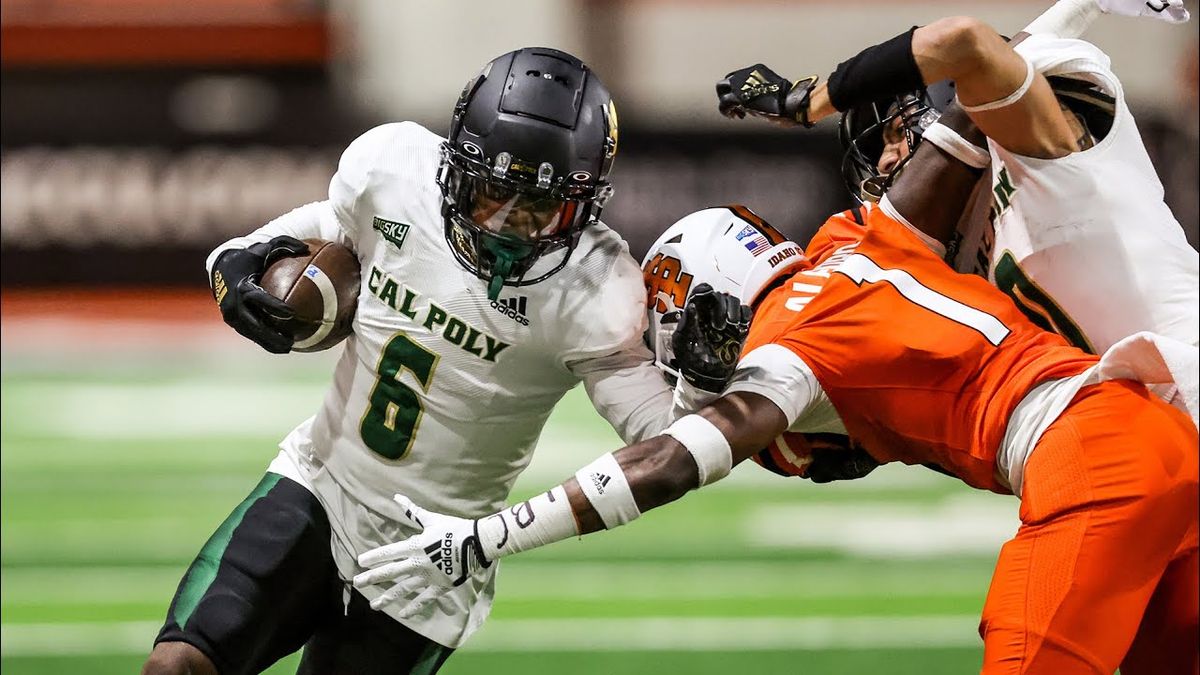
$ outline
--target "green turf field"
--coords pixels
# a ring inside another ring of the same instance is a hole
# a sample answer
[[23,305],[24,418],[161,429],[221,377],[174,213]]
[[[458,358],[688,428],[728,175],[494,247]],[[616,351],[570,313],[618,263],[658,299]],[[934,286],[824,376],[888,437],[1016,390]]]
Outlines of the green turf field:
[[[965,673],[977,668],[981,656],[975,627],[998,544],[1016,528],[1016,501],[969,490],[955,481],[918,469],[886,469],[854,484],[820,486],[780,479],[747,465],[723,483],[649,515],[626,529],[552,547],[503,562],[493,619],[442,671],[450,675],[524,673]],[[55,359],[5,351],[2,370],[0,530],[2,537],[2,670],[7,675],[42,673],[132,673],[146,653],[181,572],[214,528],[258,481],[281,436],[319,402],[330,362],[326,356],[280,359],[251,355],[232,365],[207,354]],[[557,409],[533,465],[517,486],[522,495],[553,484],[596,455],[615,447],[615,437],[576,390]],[[295,657],[269,672],[289,673]],[[784,533],[772,546],[763,535]]]

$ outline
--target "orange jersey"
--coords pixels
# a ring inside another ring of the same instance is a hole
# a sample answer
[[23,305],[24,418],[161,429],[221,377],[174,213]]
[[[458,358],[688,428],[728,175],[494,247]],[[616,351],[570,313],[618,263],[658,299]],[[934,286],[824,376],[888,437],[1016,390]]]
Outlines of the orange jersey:
[[867,203],[831,216],[827,220],[812,237],[805,249],[805,256],[815,264],[822,262],[830,255],[843,246],[860,241],[865,233],[866,221],[872,211],[879,207]]
[[[860,241],[865,232],[866,218],[874,206],[868,202],[853,208],[830,216],[811,238],[805,250],[805,256],[814,263],[819,263],[843,246]],[[806,476],[808,467],[812,460],[811,454],[813,441],[806,433],[786,432],[750,459],[766,469],[783,476]]]
[[1080,374],[1098,360],[1067,344],[1063,337],[1038,329],[1000,292],[979,277],[955,273],[912,232],[877,208],[870,208],[860,242],[853,241],[854,224],[836,215],[824,236],[820,231],[809,248],[820,257],[766,296],[757,309],[744,354],[771,343],[794,352],[811,370],[850,434],[881,462],[899,461],[909,464],[935,463],[975,487],[1008,493],[1007,487],[995,478],[996,454],[1012,411],[1030,389],[1041,382]]

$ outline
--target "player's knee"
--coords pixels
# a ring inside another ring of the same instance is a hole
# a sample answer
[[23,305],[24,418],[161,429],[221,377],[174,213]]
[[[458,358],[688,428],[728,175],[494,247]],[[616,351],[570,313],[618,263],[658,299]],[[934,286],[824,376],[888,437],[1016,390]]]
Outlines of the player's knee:
[[217,675],[217,670],[213,663],[198,649],[190,644],[182,642],[162,642],[156,645],[142,668],[141,675]]

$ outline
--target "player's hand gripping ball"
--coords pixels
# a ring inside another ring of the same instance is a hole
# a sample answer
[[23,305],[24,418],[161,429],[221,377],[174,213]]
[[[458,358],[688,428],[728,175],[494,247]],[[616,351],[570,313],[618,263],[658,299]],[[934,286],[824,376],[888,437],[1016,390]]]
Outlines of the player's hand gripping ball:
[[304,251],[289,257],[281,257],[269,264],[261,279],[261,288],[283,303],[288,311],[272,318],[276,326],[293,340],[290,351],[305,352],[321,351],[336,345],[350,335],[360,289],[360,267],[356,255],[349,249],[335,242],[307,238]]
[[240,334],[272,353],[287,353],[292,347],[293,338],[275,325],[273,319],[290,319],[293,311],[285,303],[262,288],[259,282],[264,271],[272,264],[280,259],[301,254],[308,250],[307,244],[289,236],[277,236],[268,241],[225,251],[214,262],[211,281],[213,293],[225,322]]

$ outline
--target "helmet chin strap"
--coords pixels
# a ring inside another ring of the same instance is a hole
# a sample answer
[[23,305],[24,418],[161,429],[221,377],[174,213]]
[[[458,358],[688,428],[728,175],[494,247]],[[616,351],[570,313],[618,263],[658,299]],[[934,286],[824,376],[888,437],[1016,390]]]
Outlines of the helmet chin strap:
[[489,300],[494,301],[498,299],[503,286],[506,273],[511,266],[511,261],[497,261],[496,268],[488,284],[488,296]]
[[491,276],[488,283],[488,299],[494,301],[498,299],[505,281],[519,262],[529,255],[531,248],[527,245],[509,243],[494,237],[485,237],[482,243],[483,248],[494,257]]

